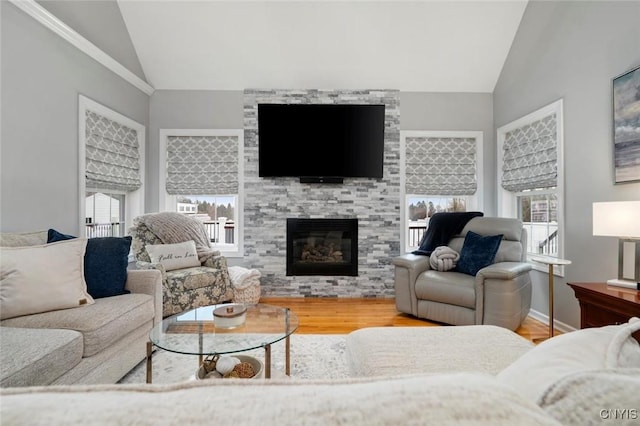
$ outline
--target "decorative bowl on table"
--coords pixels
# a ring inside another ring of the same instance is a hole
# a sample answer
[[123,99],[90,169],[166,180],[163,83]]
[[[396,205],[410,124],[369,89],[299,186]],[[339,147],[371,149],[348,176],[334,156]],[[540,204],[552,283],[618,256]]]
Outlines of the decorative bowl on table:
[[221,305],[213,310],[214,327],[218,328],[232,328],[240,326],[246,321],[246,307],[244,304],[233,303]]
[[222,356],[216,355],[215,356],[206,358],[201,366],[196,371],[195,376],[196,380],[229,378],[236,378],[257,379],[263,377],[263,362],[255,357],[244,355],[226,355]]

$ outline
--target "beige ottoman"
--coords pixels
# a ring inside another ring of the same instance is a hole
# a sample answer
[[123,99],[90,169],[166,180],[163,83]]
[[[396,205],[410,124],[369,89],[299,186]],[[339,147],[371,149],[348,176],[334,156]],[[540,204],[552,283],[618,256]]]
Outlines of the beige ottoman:
[[534,346],[530,341],[505,328],[489,325],[472,325],[467,326],[417,327],[376,327],[360,329],[349,334],[346,339],[349,368],[352,377],[381,376],[421,373],[459,372],[481,372],[495,375]]

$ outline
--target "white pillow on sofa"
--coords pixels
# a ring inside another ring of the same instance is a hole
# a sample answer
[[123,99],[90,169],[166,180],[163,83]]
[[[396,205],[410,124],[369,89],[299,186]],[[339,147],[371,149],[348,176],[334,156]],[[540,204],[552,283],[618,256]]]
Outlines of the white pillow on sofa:
[[88,294],[84,274],[84,256],[87,243],[85,238],[42,245],[19,247],[0,247],[0,319],[4,319],[55,310],[71,308],[94,303],[93,298]]
[[535,403],[539,403],[540,398],[550,386],[567,375],[583,371],[604,369],[640,367],[640,344],[633,338],[632,334],[640,329],[640,319],[634,317],[626,324],[583,329],[557,336],[540,344],[529,351],[497,375],[498,380],[516,389],[524,396]]
[[192,239],[185,242],[173,244],[168,244],[146,245],[146,250],[150,258],[152,263],[161,263],[167,271],[192,267],[201,266],[197,253],[195,243]]

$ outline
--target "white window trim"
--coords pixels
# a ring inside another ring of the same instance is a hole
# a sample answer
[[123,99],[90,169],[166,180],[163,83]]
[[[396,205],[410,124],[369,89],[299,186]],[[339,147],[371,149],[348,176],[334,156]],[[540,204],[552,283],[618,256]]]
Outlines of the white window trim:
[[[517,196],[528,194],[520,192],[516,193],[505,190],[502,185],[503,150],[506,134],[516,129],[530,124],[554,113],[556,114],[557,128],[556,150],[557,154],[557,184],[555,192],[558,202],[557,218],[558,222],[558,258],[564,258],[565,244],[564,195],[564,136],[563,99],[559,99],[535,111],[509,123],[497,129],[497,169],[498,173],[497,180],[497,203],[499,216],[518,218]],[[541,272],[548,273],[548,266],[530,261],[534,269]],[[554,275],[564,278],[564,266],[555,266]],[[531,195],[536,194],[532,191]]]
[[[483,203],[484,197],[483,190],[484,186],[483,139],[483,131],[444,131],[412,130],[410,131],[400,131],[400,171],[401,169],[400,180],[400,212],[401,217],[400,224],[400,242],[401,254],[406,252],[407,248],[407,241],[406,230],[408,225],[406,216],[407,204],[410,197],[422,196],[422,194],[417,195],[413,194],[407,194],[405,189],[406,177],[404,172],[406,169],[406,139],[413,137],[432,137],[455,138],[474,138],[476,141],[476,169],[477,189],[475,194],[470,196],[465,196],[468,200],[467,209],[473,210],[483,211]],[[463,197],[461,196],[443,194],[445,195],[435,195],[432,197]]]
[[125,193],[125,232],[131,227],[134,218],[144,213],[145,166],[145,150],[146,130],[145,126],[113,110],[82,95],[79,95],[79,127],[79,216],[79,230],[78,235],[82,236],[86,236],[85,218],[86,214],[86,210],[85,199],[87,190],[105,191],[111,191],[104,188],[87,188],[86,183],[86,111],[88,110],[96,113],[110,120],[114,121],[131,128],[137,131],[139,156],[139,168],[140,178],[142,185],[137,190]]
[[[219,245],[216,248],[226,257],[244,257],[244,217],[243,202],[244,172],[244,131],[241,129],[159,129],[159,205],[161,210],[168,211],[175,211],[176,200],[176,196],[166,193],[167,153],[168,138],[171,136],[234,136],[238,138],[238,191],[236,203],[234,222],[238,225],[238,242],[232,246],[237,248],[234,250],[225,250],[225,246]],[[216,194],[220,196],[236,196],[236,194]]]

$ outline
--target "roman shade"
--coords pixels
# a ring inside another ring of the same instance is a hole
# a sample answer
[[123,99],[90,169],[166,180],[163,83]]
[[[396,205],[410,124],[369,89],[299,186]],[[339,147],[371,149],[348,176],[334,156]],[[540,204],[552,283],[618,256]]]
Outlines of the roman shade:
[[553,113],[540,119],[505,133],[503,148],[502,185],[505,190],[513,192],[520,192],[526,190],[552,188],[557,186],[557,115]]
[[106,189],[123,191],[127,192],[136,190],[141,187],[138,134],[136,130],[105,117],[92,111],[86,110],[85,115],[85,150],[86,160],[85,167],[86,187],[94,189]]
[[406,155],[405,168],[405,189],[407,194],[436,195],[473,195],[477,188],[476,165],[476,139],[465,137],[406,137],[405,142],[405,151]]
[[167,165],[166,190],[168,194],[177,195],[210,195],[233,194],[238,193],[238,150],[239,138],[235,136],[168,136],[167,141]]

